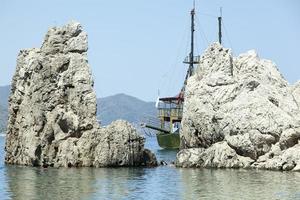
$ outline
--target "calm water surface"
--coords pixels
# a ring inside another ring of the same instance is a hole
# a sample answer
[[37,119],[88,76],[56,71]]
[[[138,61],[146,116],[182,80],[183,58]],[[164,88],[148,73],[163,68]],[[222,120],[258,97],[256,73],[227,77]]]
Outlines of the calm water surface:
[[[0,171],[0,199],[90,199],[143,199],[147,200],[156,199],[223,199],[227,200],[236,199],[300,199],[300,173],[247,170],[220,170],[198,169],[178,169],[171,166],[163,166],[155,168],[121,168],[105,169],[83,168],[58,169],[48,168],[49,169],[14,166],[6,166],[3,164],[4,156],[4,150],[5,137],[0,137],[1,158]],[[147,147],[153,150],[159,159],[170,161],[175,159],[176,152],[160,150],[154,138],[147,140]]]

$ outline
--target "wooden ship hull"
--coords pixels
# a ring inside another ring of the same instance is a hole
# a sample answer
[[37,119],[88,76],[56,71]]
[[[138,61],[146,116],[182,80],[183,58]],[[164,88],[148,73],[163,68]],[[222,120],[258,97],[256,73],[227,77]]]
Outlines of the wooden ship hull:
[[157,135],[156,133],[157,141],[158,143],[161,148],[168,149],[179,149],[180,143],[180,138],[179,133],[158,133]]

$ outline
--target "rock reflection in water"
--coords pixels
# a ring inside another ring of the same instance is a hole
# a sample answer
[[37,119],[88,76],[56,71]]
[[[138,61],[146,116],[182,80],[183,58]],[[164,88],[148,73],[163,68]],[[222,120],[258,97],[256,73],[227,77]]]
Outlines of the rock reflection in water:
[[277,199],[300,199],[300,173],[256,170],[221,169],[178,169],[180,174],[183,187],[182,193],[184,197],[183,199],[220,199],[224,200],[241,199],[247,200],[258,199],[262,200]]
[[70,169],[66,169],[62,168],[58,169],[48,168],[49,169],[13,166],[8,166],[6,169],[6,174],[11,198],[16,199],[88,199],[100,197],[107,199],[119,199],[130,195],[131,185],[130,183],[131,179],[143,179],[144,171],[140,168],[133,169],[127,168],[101,169],[86,168]]
[[181,186],[178,175],[175,168],[171,167],[145,168],[73,168],[69,169],[62,168],[58,169],[50,168],[46,169],[40,168],[13,166],[6,166],[6,174],[9,196],[14,199],[100,199],[174,199],[180,198]]

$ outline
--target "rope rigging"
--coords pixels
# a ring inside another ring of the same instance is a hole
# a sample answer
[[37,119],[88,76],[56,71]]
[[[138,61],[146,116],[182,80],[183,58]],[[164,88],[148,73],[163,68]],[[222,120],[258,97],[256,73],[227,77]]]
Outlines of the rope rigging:
[[223,18],[222,20],[222,27],[223,27],[225,31],[225,35],[228,41],[229,45],[229,46],[231,49],[234,55],[234,49],[231,42],[229,35],[227,31],[227,29],[225,25]]
[[[195,28],[198,34],[195,34],[190,40],[196,40],[192,45],[191,49],[195,49],[196,51],[193,50],[193,55],[199,55],[200,51],[199,46],[199,39],[201,44],[206,44],[204,46],[208,46],[212,41],[208,39],[207,35],[199,19],[198,15],[200,15],[211,18],[217,19],[218,25],[218,40],[222,45],[224,41],[229,43],[229,47],[233,50],[233,46],[228,33],[226,26],[222,17],[222,6],[220,9],[220,15],[218,16],[209,13],[203,12],[195,11],[195,0],[193,3],[194,9],[191,11],[194,12],[192,20],[195,20]],[[184,77],[183,72],[179,66],[180,62],[178,62],[180,55],[182,55],[183,45],[184,40],[186,45],[184,49],[186,54],[188,47],[189,43],[189,37],[186,33],[190,30],[190,26],[187,30],[186,28],[181,39],[180,45],[177,51],[175,62],[170,67],[164,74],[161,78],[161,80],[158,86],[161,90],[162,94],[166,94],[170,95],[170,92],[172,92],[179,86],[176,84],[173,82],[180,82]],[[191,73],[193,66],[193,62],[190,57],[189,63],[190,63],[189,69],[187,73]],[[223,38],[222,29],[224,29],[225,35],[224,33],[225,38]]]
[[[180,41],[178,47],[176,51],[176,56],[174,56],[174,60],[173,62],[164,74],[162,75],[158,85],[158,87],[162,94],[166,95],[171,95],[171,92],[173,92],[175,88],[175,87],[179,87],[173,82],[177,82],[183,78],[182,74],[185,73],[185,69],[183,72],[181,67],[182,55],[186,55],[188,51],[188,42],[189,38],[188,37],[189,29],[186,25],[182,32]],[[184,23],[185,25],[188,23]]]
[[[164,82],[168,81],[168,92],[171,88],[178,87],[178,84],[171,84],[174,82],[181,84],[181,88],[177,88],[175,92],[169,96],[161,98],[158,97],[156,104],[157,112],[157,117],[146,117],[140,125],[145,135],[152,136],[156,135],[158,143],[163,148],[173,147],[179,148],[180,144],[179,131],[180,130],[183,112],[184,95],[188,78],[194,74],[194,69],[200,60],[198,45],[198,38],[196,34],[194,34],[196,27],[203,41],[199,44],[205,44],[208,46],[211,41],[207,37],[198,17],[195,11],[195,0],[193,2],[193,7],[190,13],[191,21],[189,28],[190,33],[186,48],[185,50],[189,48],[189,51],[186,58],[184,59],[183,63],[188,64],[188,68],[185,67],[185,72],[176,73],[180,62],[177,61],[181,51],[183,50],[181,47],[186,35],[182,39],[178,50],[175,64],[171,66],[169,70],[162,76]],[[221,45],[222,43],[222,26],[224,26],[228,39],[228,34],[224,24],[222,25],[222,8],[220,8],[220,16],[215,16],[205,13],[201,13],[202,15],[215,18],[218,23],[218,40]],[[184,80],[182,81],[175,75],[179,75]],[[169,75],[171,75],[170,80],[165,77]]]

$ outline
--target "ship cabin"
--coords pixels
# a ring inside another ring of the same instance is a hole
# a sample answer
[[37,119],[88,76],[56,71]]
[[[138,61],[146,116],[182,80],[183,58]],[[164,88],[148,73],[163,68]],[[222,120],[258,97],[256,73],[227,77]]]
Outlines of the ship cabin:
[[179,132],[179,130],[181,123],[182,118],[183,106],[184,99],[182,93],[180,93],[180,94],[174,97],[169,97],[159,98],[159,103],[157,108],[158,110],[158,117],[160,121],[161,127],[159,128],[167,130],[171,133]]

